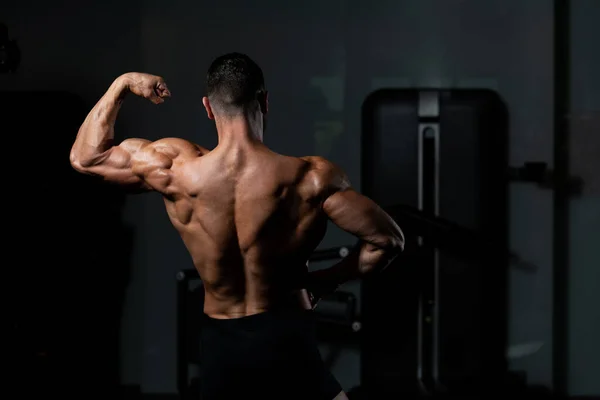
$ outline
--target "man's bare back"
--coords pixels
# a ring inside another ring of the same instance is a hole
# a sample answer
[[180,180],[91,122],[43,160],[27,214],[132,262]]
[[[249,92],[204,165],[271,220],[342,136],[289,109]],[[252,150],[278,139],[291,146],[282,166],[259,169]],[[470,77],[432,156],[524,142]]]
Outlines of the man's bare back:
[[[162,78],[148,74],[130,73],[119,77],[90,112],[80,129],[71,152],[71,164],[78,171],[138,192],[155,191],[163,196],[170,220],[181,236],[203,281],[205,292],[203,342],[203,399],[237,398],[237,390],[244,385],[247,394],[264,398],[345,398],[340,386],[323,364],[319,354],[311,316],[300,313],[313,307],[321,296],[331,293],[342,283],[385,268],[403,248],[403,234],[393,220],[371,200],[353,190],[342,170],[321,157],[294,158],[274,153],[263,144],[264,116],[268,108],[266,93],[262,87],[262,73],[248,57],[234,53],[215,60],[221,70],[209,72],[209,96],[202,98],[208,117],[215,120],[219,139],[217,147],[211,151],[183,139],[167,138],[153,142],[143,139],[127,139],[117,145],[113,143],[115,121],[125,94],[132,93],[159,104],[171,95]],[[324,236],[328,220],[362,240],[351,255],[329,269],[308,273],[305,262]],[[291,387],[293,392],[280,394]]]
[[171,222],[180,234],[191,256],[205,287],[205,313],[216,318],[231,318],[259,313],[285,302],[307,309],[311,307],[305,292],[299,288],[307,273],[306,260],[321,241],[326,230],[327,218],[322,211],[320,198],[324,192],[323,171],[328,165],[327,161],[317,157],[297,158],[282,156],[271,151],[260,143],[248,143],[240,145],[220,146],[210,152],[198,150],[195,145],[175,139],[164,139],[160,145],[185,147],[171,167],[168,195],[163,196]]

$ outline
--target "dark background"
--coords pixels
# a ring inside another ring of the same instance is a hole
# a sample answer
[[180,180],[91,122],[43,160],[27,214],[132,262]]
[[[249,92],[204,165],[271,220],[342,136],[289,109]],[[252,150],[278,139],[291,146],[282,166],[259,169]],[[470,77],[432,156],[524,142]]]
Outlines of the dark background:
[[[206,68],[214,57],[233,50],[247,53],[263,67],[270,92],[271,116],[266,142],[277,151],[293,155],[318,154],[332,159],[345,169],[356,187],[360,189],[360,108],[366,96],[377,88],[397,87],[485,88],[495,90],[505,101],[510,113],[509,164],[517,166],[529,161],[554,162],[555,31],[554,1],[546,0],[381,0],[367,3],[348,0],[289,2],[267,0],[254,2],[128,1],[48,2],[37,0],[1,4],[0,18],[22,50],[22,61],[16,73],[0,75],[0,91],[65,91],[81,97],[85,114],[120,73],[139,70],[164,76],[174,97],[158,109],[138,99],[130,99],[124,106],[117,126],[120,136],[154,138],[177,135],[211,148],[216,142],[213,125],[205,118],[201,103]],[[176,387],[175,273],[190,266],[190,258],[167,218],[159,195],[120,197],[118,193],[81,196],[82,191],[51,185],[58,178],[12,166],[23,178],[43,185],[23,212],[54,214],[54,226],[44,226],[44,236],[61,229],[75,230],[79,241],[70,241],[44,259],[58,272],[64,263],[61,281],[71,280],[75,286],[68,300],[51,302],[52,307],[70,311],[57,320],[40,323],[37,332],[52,328],[56,335],[71,335],[78,344],[86,336],[89,352],[74,351],[73,361],[97,372],[112,351],[118,359],[121,384],[139,385],[143,393],[175,393]],[[511,249],[537,268],[534,273],[511,268],[509,280],[509,357],[511,370],[526,372],[528,383],[549,387],[561,380],[570,395],[599,395],[600,323],[598,284],[600,280],[600,134],[600,47],[596,44],[600,33],[600,1],[574,0],[569,4],[568,56],[563,61],[569,72],[569,170],[585,182],[583,194],[568,201],[566,295],[561,310],[555,306],[553,191],[526,183],[512,183],[509,189],[509,239]],[[55,157],[65,160],[77,127],[60,133],[44,127],[44,111],[32,108],[22,131],[9,132],[11,160],[26,148],[49,145],[53,152],[37,151],[49,160]],[[359,383],[358,351],[349,349],[341,354],[332,370],[346,390]],[[28,229],[18,236],[20,262],[7,264],[11,270],[26,269],[38,252],[39,230]],[[111,254],[68,262],[71,245],[95,249],[94,240],[100,249],[115,248]],[[93,224],[106,224],[106,215],[117,221],[122,213],[123,224],[115,222],[115,236],[94,234]],[[349,243],[351,238],[332,228],[321,246],[325,247]],[[566,315],[565,335],[555,338],[552,322],[557,315]],[[566,356],[553,353],[554,340],[565,340]],[[109,306],[86,308],[90,300],[104,302]],[[119,331],[104,325],[119,318]],[[40,279],[19,271],[21,279]],[[127,261],[115,266],[116,254]],[[22,292],[14,297],[20,305],[24,301]],[[358,293],[358,283],[345,288]],[[36,217],[31,216],[28,225],[35,228]],[[46,283],[56,275],[46,271]],[[47,292],[65,291],[65,285]]]

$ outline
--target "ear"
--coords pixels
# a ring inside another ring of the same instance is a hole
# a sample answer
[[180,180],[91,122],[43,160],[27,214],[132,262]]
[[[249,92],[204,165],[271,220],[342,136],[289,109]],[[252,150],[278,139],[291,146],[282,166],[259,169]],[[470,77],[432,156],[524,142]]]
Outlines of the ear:
[[202,98],[202,102],[204,107],[206,110],[208,118],[212,120],[214,119],[214,114],[211,107],[208,97],[207,98],[206,96]]
[[268,97],[269,93],[267,90],[265,93],[265,114],[267,114],[269,109],[269,101]]
[[259,102],[260,103],[261,111],[263,114],[267,114],[268,112],[269,105],[268,98],[268,91],[265,91],[263,96],[262,97]]

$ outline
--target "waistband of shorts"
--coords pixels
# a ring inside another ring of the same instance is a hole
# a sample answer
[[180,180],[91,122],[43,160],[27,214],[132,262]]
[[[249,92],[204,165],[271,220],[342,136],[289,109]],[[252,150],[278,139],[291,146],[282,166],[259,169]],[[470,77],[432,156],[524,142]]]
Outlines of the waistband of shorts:
[[240,317],[230,318],[213,318],[206,314],[202,314],[203,323],[215,326],[230,327],[238,327],[242,329],[262,326],[267,323],[274,322],[283,322],[287,320],[294,320],[304,318],[312,318],[314,314],[313,310],[300,309],[298,308],[285,307],[268,310],[254,314]]

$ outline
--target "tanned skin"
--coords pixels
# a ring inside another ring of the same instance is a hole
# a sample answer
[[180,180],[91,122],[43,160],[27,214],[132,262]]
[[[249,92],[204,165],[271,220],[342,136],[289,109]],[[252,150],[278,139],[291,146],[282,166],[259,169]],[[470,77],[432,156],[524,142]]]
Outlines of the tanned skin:
[[[293,158],[275,153],[262,144],[263,116],[267,112],[268,104],[265,97],[258,115],[242,115],[233,118],[216,116],[207,97],[203,99],[208,117],[215,120],[218,134],[218,145],[211,151],[189,141],[177,138],[165,138],[153,142],[143,139],[126,139],[116,146],[113,141],[115,120],[124,98],[130,93],[146,98],[155,104],[163,103],[170,93],[163,79],[157,76],[141,73],[127,73],[116,79],[105,94],[90,112],[80,128],[70,155],[71,164],[79,172],[99,177],[137,192],[155,191],[162,194],[170,220],[183,239],[205,287],[204,312],[213,318],[234,318],[256,314],[284,304],[311,309],[321,296],[333,291],[343,283],[385,268],[403,248],[404,238],[400,229],[389,215],[368,198],[353,190],[344,172],[322,157]],[[311,274],[307,282],[307,260],[324,236],[328,220],[360,239],[361,243],[351,255],[332,268]],[[302,288],[308,283],[312,289],[312,297]]]

